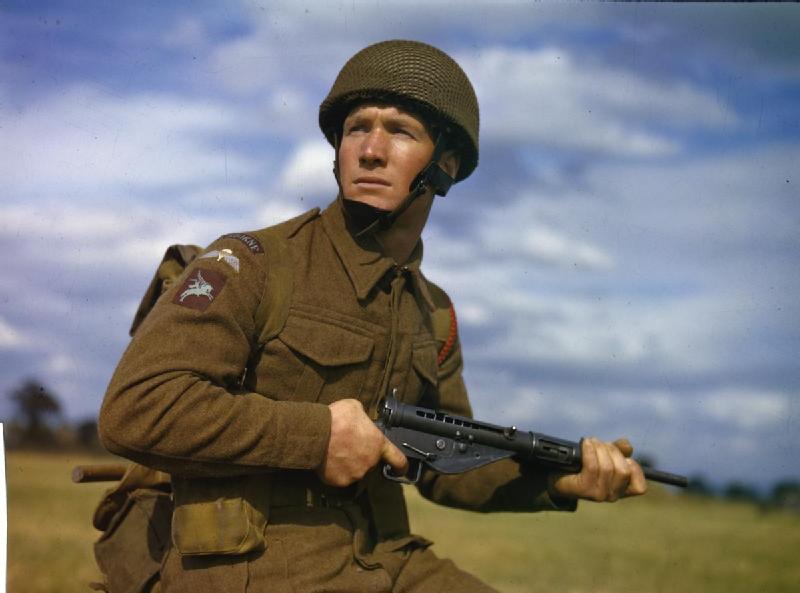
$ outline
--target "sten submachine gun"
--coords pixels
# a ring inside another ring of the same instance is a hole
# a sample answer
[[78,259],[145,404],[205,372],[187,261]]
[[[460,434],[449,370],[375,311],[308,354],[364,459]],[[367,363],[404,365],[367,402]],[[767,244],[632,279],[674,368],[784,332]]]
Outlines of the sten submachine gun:
[[[387,463],[383,468],[383,475],[392,480],[413,483],[419,482],[423,465],[442,474],[455,474],[478,468],[499,460],[512,457],[523,463],[536,465],[567,473],[578,473],[582,466],[581,443],[529,431],[519,430],[514,426],[504,427],[464,417],[455,416],[443,412],[401,403],[391,394],[381,402],[376,423],[388,439],[404,453],[409,461],[409,478],[394,475]],[[643,467],[645,479],[681,487],[688,486],[688,479],[684,476]]]

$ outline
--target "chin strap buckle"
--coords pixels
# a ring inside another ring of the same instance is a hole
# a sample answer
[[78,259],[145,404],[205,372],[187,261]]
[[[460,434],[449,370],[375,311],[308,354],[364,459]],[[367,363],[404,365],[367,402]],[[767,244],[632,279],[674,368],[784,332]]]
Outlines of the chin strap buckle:
[[454,182],[454,178],[447,174],[438,164],[438,159],[431,161],[417,176],[411,184],[411,193],[418,195],[424,192],[426,186],[430,186],[434,190],[435,194],[444,197],[447,193]]

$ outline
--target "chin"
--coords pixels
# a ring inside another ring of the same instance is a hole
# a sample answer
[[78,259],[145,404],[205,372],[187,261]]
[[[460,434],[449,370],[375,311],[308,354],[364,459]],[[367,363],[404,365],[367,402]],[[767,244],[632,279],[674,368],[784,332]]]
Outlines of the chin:
[[345,199],[365,204],[377,209],[388,211],[393,210],[398,204],[400,200],[383,196],[377,196],[370,194],[357,194],[353,195],[346,195]]

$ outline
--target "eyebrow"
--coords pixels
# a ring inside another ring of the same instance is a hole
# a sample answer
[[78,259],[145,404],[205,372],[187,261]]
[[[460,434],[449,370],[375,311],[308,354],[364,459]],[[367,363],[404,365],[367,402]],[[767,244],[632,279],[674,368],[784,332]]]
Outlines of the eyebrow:
[[[426,125],[410,114],[400,112],[383,117],[389,123],[407,125],[413,126],[422,130],[426,130]],[[345,118],[344,123],[345,125],[350,124],[359,123],[368,118],[363,111],[351,114]]]

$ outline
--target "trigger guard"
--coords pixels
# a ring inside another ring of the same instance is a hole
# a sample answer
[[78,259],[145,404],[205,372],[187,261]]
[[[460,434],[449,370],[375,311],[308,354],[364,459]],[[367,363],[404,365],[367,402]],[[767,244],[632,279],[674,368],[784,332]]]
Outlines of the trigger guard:
[[409,469],[416,468],[413,477],[411,478],[404,476],[399,476],[392,473],[392,467],[388,464],[384,464],[382,470],[383,476],[388,479],[403,484],[417,484],[421,477],[422,467],[422,463],[418,461],[409,460]]

